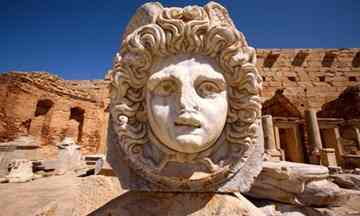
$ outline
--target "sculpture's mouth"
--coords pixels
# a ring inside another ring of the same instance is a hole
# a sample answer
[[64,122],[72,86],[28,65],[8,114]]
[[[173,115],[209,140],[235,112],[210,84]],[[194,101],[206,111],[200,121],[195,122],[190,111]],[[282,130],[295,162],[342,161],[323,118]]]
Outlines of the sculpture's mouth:
[[174,124],[175,124],[176,127],[182,127],[197,128],[201,128],[201,122],[190,113],[186,113],[179,115],[176,119]]

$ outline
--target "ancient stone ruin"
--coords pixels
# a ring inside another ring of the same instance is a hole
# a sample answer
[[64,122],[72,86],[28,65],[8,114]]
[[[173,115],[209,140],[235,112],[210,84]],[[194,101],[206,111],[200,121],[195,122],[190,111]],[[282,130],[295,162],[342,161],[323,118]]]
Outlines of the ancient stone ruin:
[[[124,31],[120,48],[115,55],[112,68],[106,72],[104,80],[67,81],[45,72],[11,72],[0,74],[0,184],[0,192],[5,199],[0,199],[0,207],[6,215],[58,215],[286,215],[336,216],[360,215],[360,87],[360,49],[254,49],[248,45],[244,35],[236,28],[226,9],[218,3],[211,2],[203,6],[169,7],[156,3],[147,3],[139,8]],[[22,193],[22,202],[16,197]]]
[[106,138],[106,125],[108,97],[107,82],[103,80],[99,81],[65,81],[53,75],[46,73],[9,72],[11,73],[0,74],[0,141],[5,142],[10,141],[20,136],[33,136],[41,146],[41,150],[45,158],[54,158],[56,155],[56,144],[60,142],[66,137],[71,137],[82,146],[82,153],[94,153],[100,151],[104,151],[104,145]]

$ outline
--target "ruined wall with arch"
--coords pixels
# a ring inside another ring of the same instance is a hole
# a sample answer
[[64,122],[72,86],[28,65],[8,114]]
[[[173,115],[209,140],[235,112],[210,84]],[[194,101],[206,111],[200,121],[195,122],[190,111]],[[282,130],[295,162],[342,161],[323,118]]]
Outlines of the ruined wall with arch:
[[0,111],[0,142],[9,141],[14,139],[19,136],[33,136],[42,147],[42,150],[46,157],[55,157],[56,153],[56,145],[66,137],[71,137],[81,146],[81,150],[84,154],[95,153],[100,149],[105,142],[106,136],[106,131],[104,110],[107,105],[107,84],[103,80],[100,82],[95,81],[91,82],[72,81],[68,83],[65,81],[53,75],[46,73],[28,73],[13,72],[0,75],[0,92],[1,96]]

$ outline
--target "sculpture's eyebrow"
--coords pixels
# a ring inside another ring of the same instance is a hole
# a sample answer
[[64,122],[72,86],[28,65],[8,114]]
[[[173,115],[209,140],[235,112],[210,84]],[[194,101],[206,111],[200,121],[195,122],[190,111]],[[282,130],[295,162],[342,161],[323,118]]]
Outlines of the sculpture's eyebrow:
[[168,71],[169,70],[164,70],[166,71],[159,72],[152,75],[150,77],[147,83],[147,87],[149,90],[153,90],[157,85],[160,81],[162,81],[166,79],[171,79],[172,76],[171,75]]
[[213,83],[217,84],[220,88],[225,89],[226,85],[225,79],[221,76],[213,75],[208,74],[206,75],[199,75],[196,80],[195,83],[196,85],[202,83],[200,82],[208,81],[215,82]]

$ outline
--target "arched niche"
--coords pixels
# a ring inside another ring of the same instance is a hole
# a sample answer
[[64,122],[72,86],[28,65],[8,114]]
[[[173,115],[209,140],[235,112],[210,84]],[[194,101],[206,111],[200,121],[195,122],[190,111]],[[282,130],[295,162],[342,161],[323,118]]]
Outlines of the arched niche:
[[48,142],[49,130],[49,126],[51,118],[52,113],[52,109],[54,105],[53,101],[49,99],[39,99],[37,102],[36,107],[34,113],[34,117],[31,119],[27,120],[24,124],[28,129],[28,133],[33,136],[39,138],[44,145]]
[[72,130],[72,136],[76,139],[78,143],[80,143],[82,138],[83,133],[84,117],[85,111],[83,108],[79,107],[72,107],[70,110],[70,118],[69,116],[70,123],[69,130]]
[[37,103],[35,112],[34,116],[37,117],[37,116],[46,115],[50,110],[53,106],[54,105],[53,101],[52,101],[48,99],[42,99],[44,100],[39,100]]

